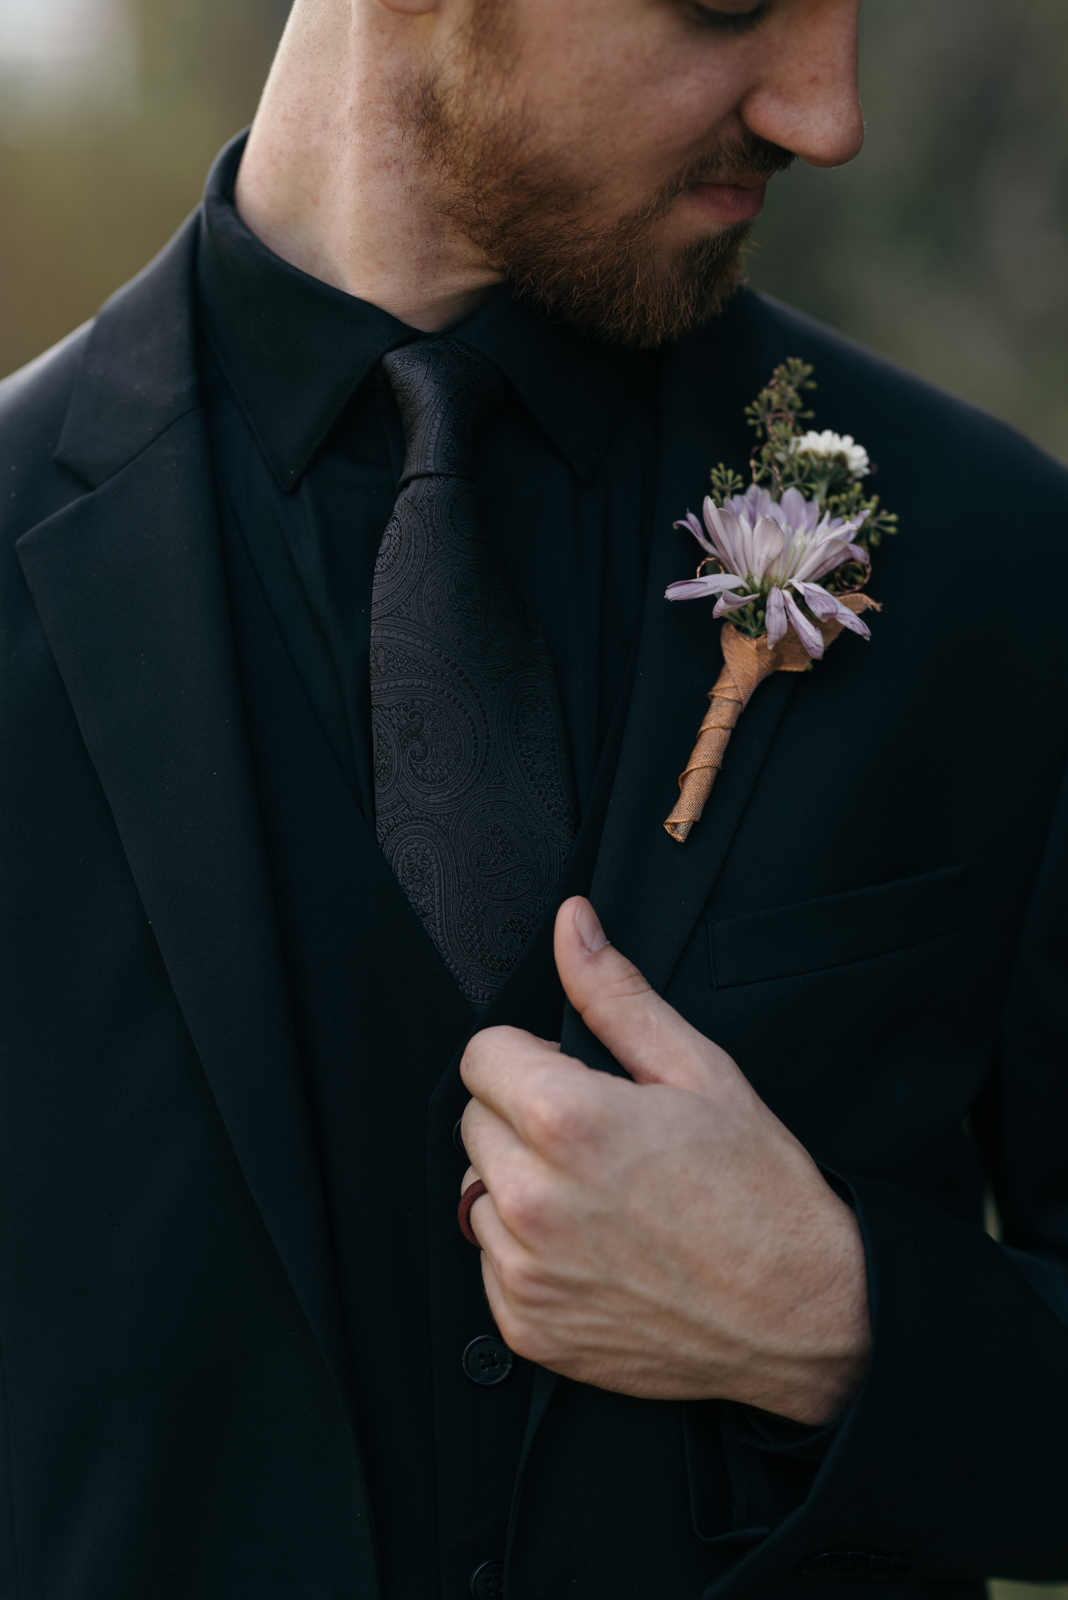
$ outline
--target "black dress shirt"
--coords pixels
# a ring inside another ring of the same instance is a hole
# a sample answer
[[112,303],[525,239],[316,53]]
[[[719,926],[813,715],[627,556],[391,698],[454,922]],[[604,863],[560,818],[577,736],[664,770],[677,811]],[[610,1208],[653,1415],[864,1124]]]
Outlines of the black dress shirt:
[[[242,140],[222,154],[209,182],[202,214],[197,266],[201,383],[214,459],[239,663],[289,992],[327,1204],[385,1595],[391,1600],[426,1600],[455,1566],[463,1576],[483,1557],[499,1557],[529,1396],[529,1368],[491,1399],[471,1391],[472,1418],[446,1418],[431,1378],[422,1189],[428,1100],[475,1020],[461,995],[422,996],[418,1042],[407,1042],[398,1015],[408,1007],[416,953],[406,942],[407,902],[376,890],[364,905],[348,855],[360,814],[337,824],[325,864],[321,844],[344,809],[300,719],[265,627],[256,581],[309,704],[364,819],[373,826],[374,800],[369,685],[369,625],[376,554],[395,501],[405,447],[398,411],[379,364],[387,350],[422,336],[383,311],[299,272],[269,251],[243,224],[231,200]],[[586,838],[598,815],[594,778],[639,629],[652,516],[649,502],[656,464],[656,359],[603,346],[545,320],[503,292],[451,331],[493,359],[511,382],[511,398],[484,438],[479,483],[490,526],[522,599],[541,627],[556,665]],[[379,947],[393,951],[373,1000],[355,998],[359,919],[374,926]],[[434,1475],[452,1458],[466,1487],[460,1508],[443,1506]],[[510,993],[544,989],[545,952],[517,968]],[[457,1315],[472,1334],[489,1324],[475,1270],[476,1307]],[[474,1460],[458,1447],[461,1433],[495,1419]],[[518,997],[506,1020],[548,1032],[560,1020],[526,1021]],[[404,1216],[380,1197],[409,1196]],[[359,1060],[375,1062],[373,1075],[352,1067]]]
[[[274,255],[244,225],[231,200],[244,140],[223,151],[206,188],[198,266],[205,402],[224,492],[308,696],[366,817],[374,818],[368,665],[370,605],[376,554],[396,497],[404,446],[398,411],[378,364],[386,351],[423,336],[386,312],[306,275]],[[600,344],[535,312],[503,292],[448,332],[491,358],[509,379],[513,397],[485,438],[479,483],[488,519],[513,582],[548,641],[558,675],[580,806],[586,797],[639,625],[651,525],[650,489],[656,449],[655,358]]]

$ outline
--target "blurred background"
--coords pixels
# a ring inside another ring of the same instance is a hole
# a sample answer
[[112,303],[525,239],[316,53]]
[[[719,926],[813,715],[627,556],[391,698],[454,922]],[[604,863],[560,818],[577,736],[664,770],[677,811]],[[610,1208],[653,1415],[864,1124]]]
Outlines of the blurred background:
[[[774,183],[749,264],[756,283],[964,397],[1002,416],[1068,463],[1068,7],[1063,0],[864,0],[863,86],[870,137],[858,162],[836,174],[797,169]],[[208,165],[221,144],[248,122],[288,10],[288,0],[0,0],[0,376],[13,370],[80,323],[159,249],[197,201]],[[1068,1600],[1068,1589],[996,1583],[992,1600]]]
[[[863,89],[870,136],[860,160],[837,174],[796,170],[774,184],[749,267],[754,282],[1012,422],[1068,462],[1068,8],[1062,0],[865,0]],[[218,146],[250,119],[289,0],[0,0],[0,375],[16,368],[93,313],[104,298],[157,251],[197,199],[205,172]]]
[[[798,169],[774,184],[749,267],[755,282],[1013,423],[1068,462],[1068,7],[1063,0],[865,0],[864,97],[870,132],[865,152],[853,166],[833,174]],[[15,368],[78,324],[161,246],[197,199],[205,172],[218,146],[250,119],[289,0],[0,0],[0,375]]]

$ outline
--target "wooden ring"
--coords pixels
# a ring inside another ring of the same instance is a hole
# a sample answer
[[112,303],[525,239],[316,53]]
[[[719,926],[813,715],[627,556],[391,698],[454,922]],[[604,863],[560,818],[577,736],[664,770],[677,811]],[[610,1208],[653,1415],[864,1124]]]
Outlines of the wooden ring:
[[488,1193],[487,1186],[481,1179],[477,1179],[464,1190],[460,1199],[457,1214],[458,1225],[465,1239],[476,1248],[481,1250],[482,1246],[470,1226],[469,1213],[476,1200]]

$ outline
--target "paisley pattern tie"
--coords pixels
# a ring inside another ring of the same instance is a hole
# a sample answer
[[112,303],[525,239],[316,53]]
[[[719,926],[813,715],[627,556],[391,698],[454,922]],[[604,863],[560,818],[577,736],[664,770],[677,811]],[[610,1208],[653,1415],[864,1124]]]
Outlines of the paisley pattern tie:
[[382,363],[398,403],[407,445],[397,501],[377,556],[372,603],[370,672],[377,838],[410,902],[468,1000],[479,1009],[488,1004],[525,947],[560,876],[577,831],[574,792],[555,674],[544,638],[526,613],[484,527],[473,477],[479,436],[507,394],[506,380],[496,367],[472,349],[438,336],[395,350]]

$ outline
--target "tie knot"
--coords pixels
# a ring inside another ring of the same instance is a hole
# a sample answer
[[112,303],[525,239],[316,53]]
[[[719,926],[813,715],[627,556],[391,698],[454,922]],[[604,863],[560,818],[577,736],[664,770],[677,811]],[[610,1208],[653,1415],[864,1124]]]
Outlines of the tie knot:
[[399,406],[406,444],[406,451],[401,486],[414,478],[426,476],[473,478],[476,448],[484,428],[506,395],[507,382],[496,365],[469,347],[447,338],[424,339],[386,354],[381,364]]

